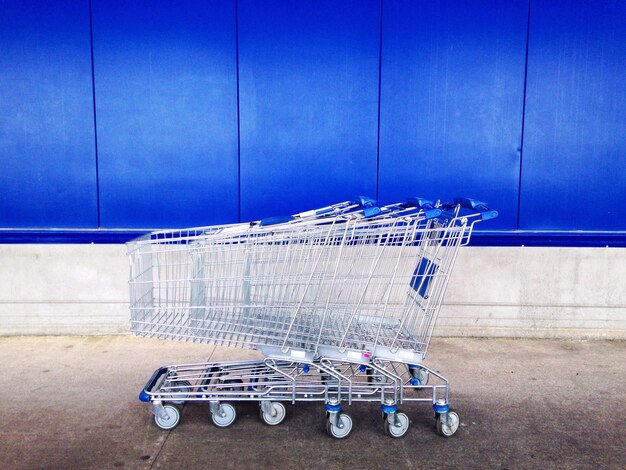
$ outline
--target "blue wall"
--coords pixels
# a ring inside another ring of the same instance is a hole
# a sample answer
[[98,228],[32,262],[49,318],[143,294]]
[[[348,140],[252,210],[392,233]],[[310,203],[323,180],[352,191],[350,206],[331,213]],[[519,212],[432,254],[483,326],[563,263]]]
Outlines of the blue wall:
[[434,199],[465,195],[485,200],[502,215],[474,240],[482,244],[626,245],[626,3],[622,1],[486,0],[474,2],[422,0],[271,1],[117,1],[94,0],[46,2],[2,0],[0,10],[0,242],[65,241],[124,241],[141,229],[231,222],[299,211],[362,194],[377,196],[383,204],[412,194]]
[[241,172],[241,220],[257,219],[270,214],[289,214],[351,198],[356,194],[376,194],[376,184],[380,3],[372,0],[310,0],[271,2],[241,0],[238,5],[239,29],[240,152]]
[[379,194],[382,199],[397,199],[416,191],[449,200],[460,194],[472,194],[499,210],[501,216],[488,225],[490,229],[516,229],[519,187],[528,0],[485,0],[479,8],[472,2],[404,1],[384,2],[383,17]]
[[60,1],[53,4],[14,0],[0,2],[0,227],[97,227],[98,219],[96,158],[95,151],[90,32],[90,15],[88,2]]

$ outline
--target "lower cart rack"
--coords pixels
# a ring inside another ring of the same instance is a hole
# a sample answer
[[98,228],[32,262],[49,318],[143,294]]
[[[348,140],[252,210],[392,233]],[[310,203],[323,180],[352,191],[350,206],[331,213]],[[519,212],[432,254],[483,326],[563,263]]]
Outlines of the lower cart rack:
[[321,402],[326,406],[326,428],[331,437],[342,438],[348,436],[352,428],[352,420],[348,414],[343,412],[341,405],[356,402],[371,402],[379,404],[385,432],[392,437],[401,437],[408,431],[409,417],[398,409],[399,405],[415,402],[431,403],[435,412],[437,430],[441,435],[450,436],[459,428],[458,414],[448,406],[448,382],[442,375],[421,365],[390,361],[375,361],[363,363],[322,359],[314,361],[291,361],[282,359],[266,358],[257,360],[201,363],[163,367],[157,370],[140,394],[140,399],[145,402],[152,402],[155,424],[162,429],[172,429],[179,424],[181,418],[180,407],[187,402],[208,402],[212,422],[219,427],[229,427],[236,419],[236,410],[233,404],[239,402],[258,402],[260,419],[268,425],[279,425],[287,415],[284,403]]

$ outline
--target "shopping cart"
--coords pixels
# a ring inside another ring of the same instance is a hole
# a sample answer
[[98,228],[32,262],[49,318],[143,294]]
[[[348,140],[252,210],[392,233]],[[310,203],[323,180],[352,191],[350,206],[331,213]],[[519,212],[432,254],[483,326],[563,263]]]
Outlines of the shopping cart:
[[259,349],[265,358],[251,361],[213,362],[162,367],[155,372],[140,395],[142,401],[151,402],[157,426],[170,430],[180,422],[180,404],[195,401],[209,402],[213,423],[222,428],[233,423],[237,412],[229,402],[259,401],[262,421],[274,426],[285,418],[284,402],[324,401],[329,435],[338,438],[346,437],[352,429],[352,419],[342,411],[341,404],[361,401],[380,402],[386,433],[394,438],[406,434],[410,420],[397,406],[412,401],[430,402],[435,410],[437,431],[446,437],[454,434],[460,424],[458,414],[448,406],[449,385],[445,377],[423,365],[432,333],[459,247],[468,244],[475,223],[498,216],[483,203],[469,199],[457,199],[451,204],[434,203],[418,198],[380,208],[367,197],[287,217],[264,219],[253,223],[156,232],[128,243],[131,271],[131,330],[137,335]]

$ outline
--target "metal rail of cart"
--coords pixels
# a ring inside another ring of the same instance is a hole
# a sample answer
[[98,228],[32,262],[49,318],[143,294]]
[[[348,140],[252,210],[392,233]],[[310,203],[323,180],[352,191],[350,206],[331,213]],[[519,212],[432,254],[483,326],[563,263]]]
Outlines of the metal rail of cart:
[[131,330],[138,335],[260,349],[265,360],[222,363],[209,363],[159,368],[139,396],[152,404],[156,424],[168,430],[181,420],[177,405],[190,401],[209,401],[213,422],[220,427],[233,423],[236,409],[224,401],[259,401],[262,419],[269,424],[278,424],[285,416],[283,401],[325,401],[328,434],[339,439],[349,434],[353,423],[341,407],[341,402],[379,401],[388,435],[399,438],[408,431],[409,418],[398,410],[398,404],[411,401],[431,401],[440,435],[453,435],[459,425],[458,414],[448,407],[448,380],[423,365],[436,320],[459,248],[468,243],[475,223],[498,216],[483,203],[469,199],[457,199],[448,205],[415,198],[380,208],[369,198],[359,199],[292,216],[266,219],[253,223],[175,231],[159,231],[128,243],[131,271]]

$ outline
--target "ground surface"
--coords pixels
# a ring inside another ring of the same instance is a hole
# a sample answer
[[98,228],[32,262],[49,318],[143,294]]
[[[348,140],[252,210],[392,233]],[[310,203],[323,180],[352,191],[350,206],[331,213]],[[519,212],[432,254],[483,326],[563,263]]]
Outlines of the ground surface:
[[288,416],[282,424],[273,428],[259,422],[257,406],[251,403],[237,405],[238,419],[230,428],[218,429],[210,423],[206,405],[186,404],[181,424],[169,433],[153,426],[149,406],[138,401],[136,396],[156,367],[166,364],[246,357],[252,354],[248,351],[121,336],[104,337],[0,337],[0,361],[4,366],[0,388],[0,468],[326,468],[540,468],[626,468],[626,346],[625,342],[480,339],[434,339],[427,365],[449,377],[452,385],[451,403],[461,414],[461,427],[454,437],[446,439],[435,434],[432,410],[420,403],[402,406],[411,418],[411,428],[403,439],[390,439],[384,435],[378,409],[372,403],[347,406],[355,427],[348,439],[336,442],[324,433],[324,407],[320,404],[287,405]]

